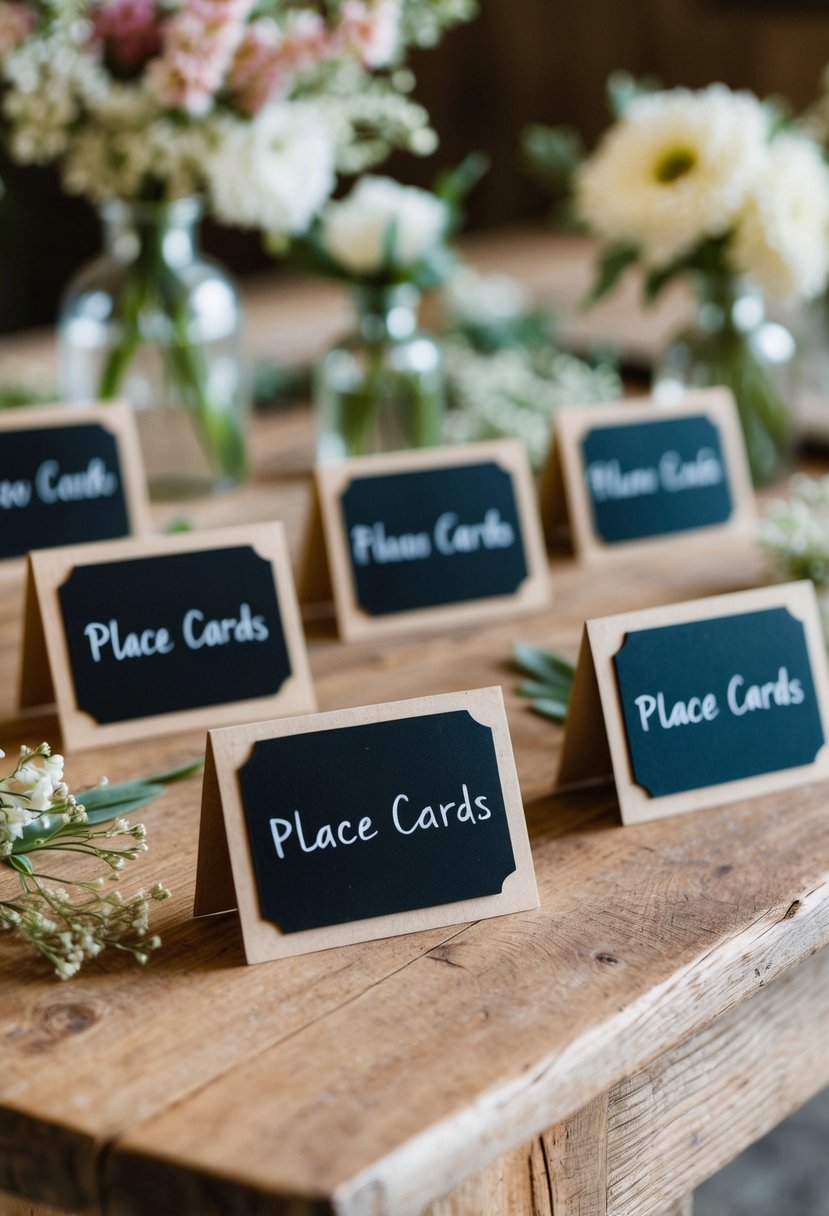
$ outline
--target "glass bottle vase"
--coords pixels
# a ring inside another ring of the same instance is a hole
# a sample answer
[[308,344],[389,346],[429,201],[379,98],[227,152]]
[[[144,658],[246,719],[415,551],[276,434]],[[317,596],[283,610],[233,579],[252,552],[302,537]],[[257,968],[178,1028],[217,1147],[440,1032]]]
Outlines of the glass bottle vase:
[[358,325],[353,335],[326,355],[315,368],[314,395],[318,419],[318,460],[328,462],[368,453],[434,446],[442,442],[445,389],[442,353],[435,340],[417,328],[418,291],[407,284],[388,288],[358,288],[355,292]]
[[750,470],[755,486],[771,482],[786,474],[792,463],[795,435],[792,407],[796,399],[796,345],[792,334],[782,325],[767,319],[763,295],[738,276],[705,274],[697,278],[698,305],[696,322],[670,342],[654,372],[653,393],[659,404],[673,405],[685,390],[720,385],[730,388],[734,396],[745,442]]
[[185,198],[165,204],[135,204],[114,200],[101,206],[104,240],[104,254],[81,269],[64,294],[59,321],[60,370],[62,394],[72,405],[116,398],[129,399],[135,410],[151,495],[156,498],[183,498],[230,488],[244,479],[246,468],[244,432],[247,413],[248,381],[243,360],[240,299],[234,283],[222,268],[199,253],[198,230],[201,208],[197,199]]

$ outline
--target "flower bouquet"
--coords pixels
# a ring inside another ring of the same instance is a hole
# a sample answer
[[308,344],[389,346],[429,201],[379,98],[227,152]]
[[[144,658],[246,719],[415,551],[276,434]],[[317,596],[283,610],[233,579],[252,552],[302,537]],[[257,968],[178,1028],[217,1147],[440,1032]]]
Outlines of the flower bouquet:
[[724,384],[733,390],[739,411],[754,481],[770,481],[783,467],[793,438],[785,375],[792,365],[795,344],[785,329],[765,323],[761,292],[774,299],[789,302],[812,298],[824,290],[829,272],[829,172],[819,147],[809,136],[786,125],[779,113],[750,94],[714,85],[702,90],[627,91],[618,119],[573,176],[576,211],[581,221],[605,243],[592,300],[603,297],[631,264],[643,266],[645,298],[650,301],[676,276],[690,276],[700,295],[699,323],[671,345],[656,376],[657,396],[667,400],[683,387]]
[[437,445],[441,442],[445,392],[443,360],[439,344],[417,328],[420,293],[442,283],[456,266],[447,241],[459,221],[461,200],[486,168],[483,159],[472,155],[457,169],[443,177],[432,193],[374,175],[363,176],[344,200],[329,203],[296,248],[296,260],[306,268],[348,284],[353,289],[358,323],[354,334],[320,361],[315,374],[314,396],[319,418],[318,458],[328,461],[378,451]]
[[[143,965],[161,943],[157,935],[148,935],[149,904],[168,898],[170,894],[159,882],[125,900],[117,889],[102,894],[106,876],[114,884],[127,862],[136,860],[147,849],[144,825],[131,826],[122,816],[160,797],[168,783],[184,778],[201,767],[201,760],[150,778],[112,786],[104,779],[96,786],[73,796],[63,779],[63,757],[52,753],[48,743],[34,749],[23,747],[16,768],[0,781],[0,862],[18,874],[18,892],[0,895],[0,933],[5,932],[31,947],[49,962],[60,979],[72,978],[86,960],[98,957],[106,947],[125,953]],[[53,871],[68,852],[104,868],[104,876],[94,874],[82,879],[56,876]]]
[[[196,253],[192,228],[203,206],[221,222],[259,229],[284,239],[303,232],[331,194],[338,172],[362,172],[396,146],[427,154],[436,144],[425,111],[407,96],[413,78],[401,65],[407,44],[435,42],[445,27],[472,14],[474,0],[103,0],[65,0],[46,5],[32,0],[0,0],[2,135],[13,160],[57,166],[64,189],[101,204],[107,232],[107,256],[80,275],[63,308],[62,353],[64,392],[73,400],[126,395],[152,415],[152,430],[160,428],[168,414],[186,413],[214,484],[237,482],[244,473],[243,410],[246,386],[241,366],[239,303],[229,279]],[[156,432],[154,449],[168,452],[170,444]]]

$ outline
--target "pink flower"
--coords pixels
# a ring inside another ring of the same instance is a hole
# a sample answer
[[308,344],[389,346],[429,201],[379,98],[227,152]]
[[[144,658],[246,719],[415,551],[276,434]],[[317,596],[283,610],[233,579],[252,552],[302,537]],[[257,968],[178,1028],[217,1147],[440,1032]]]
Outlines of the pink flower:
[[307,70],[328,59],[337,53],[338,45],[320,14],[309,11],[297,13],[286,27],[283,36],[283,60],[287,68],[296,72]]
[[107,0],[93,9],[91,15],[95,38],[103,42],[106,54],[116,66],[126,70],[135,70],[158,52],[161,46],[161,23],[154,0]]
[[346,0],[341,11],[340,34],[347,49],[356,54],[367,68],[380,68],[392,62],[399,45],[401,8],[400,0]]
[[0,55],[4,55],[14,49],[32,30],[36,23],[35,15],[29,7],[22,3],[12,3],[5,0],[0,0]]
[[252,22],[247,28],[241,42],[238,47],[227,78],[227,87],[237,109],[249,115],[255,114],[271,99],[287,91],[290,72],[285,60],[284,40],[279,28],[272,19],[262,18]]
[[187,0],[164,25],[161,55],[149,64],[146,75],[147,83],[161,103],[169,108],[180,109],[193,116],[202,116],[209,112],[217,95],[223,91],[226,75],[244,35],[246,20],[254,0]]

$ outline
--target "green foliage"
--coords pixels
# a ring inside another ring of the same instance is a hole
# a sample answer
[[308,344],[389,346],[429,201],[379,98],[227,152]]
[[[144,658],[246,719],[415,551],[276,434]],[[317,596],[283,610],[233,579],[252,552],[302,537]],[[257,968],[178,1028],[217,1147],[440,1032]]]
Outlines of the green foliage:
[[541,716],[560,723],[566,719],[575,671],[574,665],[560,654],[517,641],[513,649],[513,658],[518,669],[532,678],[519,685],[518,692],[532,701],[532,709]]
[[627,269],[637,262],[639,255],[638,247],[628,244],[612,244],[603,250],[599,262],[597,277],[583,307],[587,308],[593,305],[615,288],[620,279]]
[[577,222],[572,207],[573,182],[575,173],[587,154],[581,135],[573,128],[562,126],[552,127],[535,124],[527,128],[522,135],[522,147],[525,161],[530,172],[539,185],[549,193],[553,201],[553,212],[557,223],[570,227],[577,227]]
[[629,72],[621,70],[611,73],[607,82],[607,98],[609,110],[614,119],[622,117],[630,104],[641,96],[658,91],[663,87],[662,82],[655,76],[646,76],[638,79]]

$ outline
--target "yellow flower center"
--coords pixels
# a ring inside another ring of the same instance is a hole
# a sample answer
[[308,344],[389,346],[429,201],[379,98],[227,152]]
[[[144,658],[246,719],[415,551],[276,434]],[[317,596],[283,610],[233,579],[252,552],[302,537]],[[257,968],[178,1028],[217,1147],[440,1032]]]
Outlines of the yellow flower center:
[[685,147],[677,147],[671,149],[663,154],[656,164],[654,169],[656,180],[661,183],[666,184],[672,183],[691,172],[697,163],[697,154],[693,149]]

